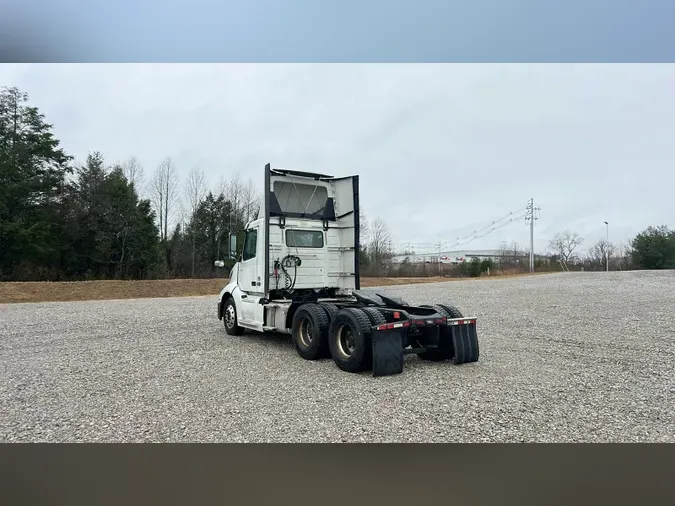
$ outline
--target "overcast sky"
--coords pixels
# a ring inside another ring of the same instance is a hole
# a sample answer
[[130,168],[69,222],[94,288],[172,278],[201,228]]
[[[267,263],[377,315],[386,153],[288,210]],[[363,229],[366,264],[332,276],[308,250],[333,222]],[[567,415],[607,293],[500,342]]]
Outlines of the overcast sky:
[[[19,86],[47,117],[64,148],[81,162],[91,150],[100,150],[110,164],[136,155],[148,176],[165,156],[171,156],[184,176],[195,164],[204,170],[213,188],[237,170],[260,186],[264,164],[270,162],[274,166],[339,175],[361,175],[361,204],[370,219],[380,215],[390,225],[396,243],[431,243],[446,240],[451,250],[455,240],[525,205],[531,196],[541,211],[535,229],[535,248],[543,252],[553,234],[568,229],[586,237],[584,249],[605,235],[604,220],[609,222],[610,241],[622,243],[649,225],[675,224],[675,65],[457,65],[453,64],[271,65],[67,65],[0,65],[0,85]],[[497,248],[503,240],[529,246],[529,229],[522,219],[460,248]]]

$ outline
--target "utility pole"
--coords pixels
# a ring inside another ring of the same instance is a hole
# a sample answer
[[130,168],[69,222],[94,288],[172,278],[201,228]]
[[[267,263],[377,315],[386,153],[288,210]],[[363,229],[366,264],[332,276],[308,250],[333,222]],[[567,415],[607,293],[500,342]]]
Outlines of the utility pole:
[[528,201],[526,217],[526,222],[529,222],[530,230],[530,251],[529,268],[530,272],[534,272],[534,223],[538,218],[535,213],[541,209],[534,207],[533,197]]
[[606,242],[605,247],[606,267],[606,272],[609,272],[609,250],[608,229],[608,223],[609,222],[605,221],[606,229]]

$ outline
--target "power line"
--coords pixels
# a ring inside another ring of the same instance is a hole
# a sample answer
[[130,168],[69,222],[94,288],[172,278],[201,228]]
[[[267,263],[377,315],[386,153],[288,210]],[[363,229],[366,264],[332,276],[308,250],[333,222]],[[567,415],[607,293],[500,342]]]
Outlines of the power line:
[[526,210],[527,206],[522,207],[517,209],[510,212],[506,215],[497,220],[493,220],[490,224],[475,230],[473,232],[466,235],[462,237],[457,237],[456,243],[459,243],[465,240],[476,236],[487,230],[493,229],[497,225],[502,222],[510,223],[513,219],[517,219],[517,215],[522,212]]
[[[413,244],[409,242],[404,243],[404,247],[399,249],[399,251],[409,252],[414,250],[423,249],[429,249],[438,253],[439,258],[442,253],[443,245],[450,247],[461,247],[490,234],[507,226],[515,220],[525,218],[525,222],[530,224],[530,270],[534,271],[534,241],[533,237],[534,223],[539,217],[539,212],[541,208],[535,207],[532,197],[526,205],[514,210],[485,226],[474,230],[473,232],[462,237],[458,237],[455,241],[441,241],[433,243],[419,243]],[[418,252],[417,254],[424,255],[434,254]]]
[[514,220],[520,219],[524,217],[529,204],[518,208],[484,226],[478,228],[466,235],[457,237],[453,242],[449,240],[431,243],[410,243],[412,242],[399,243],[399,250],[408,251],[422,249],[431,249],[436,250],[441,249],[443,245],[455,247],[467,244],[488,234],[500,229],[509,224]]
[[458,241],[454,246],[462,246],[470,243],[477,239],[484,237],[495,231],[505,227],[511,223],[515,220],[521,219],[525,217],[526,212],[522,212],[513,216],[507,221],[497,226],[495,226],[479,234],[475,235],[467,240],[462,241]]

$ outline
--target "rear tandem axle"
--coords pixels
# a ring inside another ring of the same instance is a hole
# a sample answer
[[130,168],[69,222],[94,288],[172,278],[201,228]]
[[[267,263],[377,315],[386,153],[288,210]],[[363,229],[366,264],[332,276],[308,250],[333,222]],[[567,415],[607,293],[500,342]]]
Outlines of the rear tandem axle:
[[[416,354],[424,360],[435,361],[451,360],[456,365],[478,361],[479,349],[475,318],[464,317],[457,308],[445,305],[419,306],[400,305],[379,295],[377,302],[371,298],[358,297],[356,304],[343,305],[338,303],[319,301],[300,305],[295,312],[291,332],[296,349],[303,358],[313,360],[331,357],[339,368],[348,372],[361,372],[371,369],[373,377],[402,373],[405,354]],[[307,329],[312,329],[312,335],[308,336]]]

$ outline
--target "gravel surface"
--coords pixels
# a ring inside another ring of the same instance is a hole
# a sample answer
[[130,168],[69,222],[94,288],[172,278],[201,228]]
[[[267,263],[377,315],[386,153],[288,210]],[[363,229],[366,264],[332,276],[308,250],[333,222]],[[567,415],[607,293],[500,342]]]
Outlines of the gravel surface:
[[512,279],[467,281],[383,288],[416,303],[453,302],[468,316],[478,316],[481,357],[477,363],[458,366],[423,362],[416,356],[407,356],[403,374],[381,378],[343,373],[330,361],[310,362],[299,359],[288,337],[249,334],[230,338],[216,317],[215,297],[0,305],[0,441],[65,441],[388,442],[517,442],[630,441],[675,442],[675,272],[568,273]]

